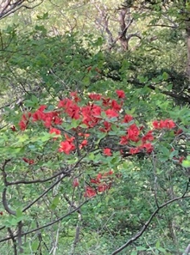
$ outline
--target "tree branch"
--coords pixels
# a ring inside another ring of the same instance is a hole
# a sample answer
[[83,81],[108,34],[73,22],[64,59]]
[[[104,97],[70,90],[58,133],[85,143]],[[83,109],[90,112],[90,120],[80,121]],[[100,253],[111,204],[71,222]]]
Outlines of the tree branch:
[[[131,244],[135,242],[137,239],[141,237],[148,227],[158,212],[165,207],[172,203],[181,199],[183,199],[190,198],[190,195],[185,196],[188,190],[186,188],[186,190],[182,196],[178,197],[177,197],[166,202],[159,206],[152,214],[148,220],[143,226],[140,231],[131,238],[123,245],[113,252],[111,255],[113,255],[117,254],[123,250]],[[186,186],[189,187],[189,184]]]
[[[89,201],[90,200],[86,200],[76,208],[71,211],[63,216],[47,224],[40,227],[38,227],[34,229],[28,231],[24,233],[22,233],[22,236],[25,236],[34,232],[36,232],[42,229],[46,228],[55,224],[56,223],[57,223],[65,218],[69,216],[80,209],[83,205]],[[18,233],[16,234],[11,237],[11,236],[4,238],[0,240],[0,243],[7,241],[18,236]]]

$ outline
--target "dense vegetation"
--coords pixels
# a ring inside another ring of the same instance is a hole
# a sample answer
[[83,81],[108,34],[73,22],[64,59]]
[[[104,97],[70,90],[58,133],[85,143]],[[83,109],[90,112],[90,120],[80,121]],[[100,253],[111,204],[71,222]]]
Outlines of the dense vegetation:
[[162,254],[169,255],[190,254],[190,231],[189,227],[190,201],[190,81],[190,3],[183,0],[169,1],[127,1],[81,1],[31,1],[3,0],[0,9],[0,136],[0,189],[2,200],[0,207],[0,233],[1,253],[6,255],[29,254],[43,255],[50,254],[56,255],[69,254],[75,255],[124,254],[136,255]]

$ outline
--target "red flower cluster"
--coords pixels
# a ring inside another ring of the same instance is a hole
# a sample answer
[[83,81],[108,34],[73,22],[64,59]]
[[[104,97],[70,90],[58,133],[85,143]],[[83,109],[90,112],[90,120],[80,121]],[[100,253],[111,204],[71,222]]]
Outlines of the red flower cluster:
[[[29,123],[39,121],[48,129],[49,133],[55,135],[54,140],[58,139],[61,135],[65,136],[59,145],[58,151],[68,155],[76,151],[83,150],[90,143],[88,138],[93,139],[93,135],[98,131],[105,133],[105,137],[117,128],[121,127],[122,135],[118,135],[120,141],[120,145],[126,145],[131,155],[141,152],[151,153],[154,149],[151,141],[154,140],[153,132],[157,129],[172,129],[176,127],[175,123],[169,119],[157,121],[156,119],[153,123],[154,130],[150,130],[146,133],[143,131],[145,127],[138,126],[132,116],[128,114],[124,116],[121,115],[121,110],[124,102],[125,94],[123,90],[115,90],[119,101],[94,93],[89,94],[89,102],[85,105],[78,104],[81,100],[76,91],[70,93],[70,98],[66,98],[58,102],[58,108],[53,111],[47,111],[47,105],[41,105],[35,112],[31,113],[31,112],[23,114],[19,125],[21,130],[24,131],[27,127]],[[112,183],[110,177],[114,173],[110,171],[104,174],[98,174],[95,178],[90,180],[91,185],[86,186],[84,197],[94,197],[97,193],[106,191],[110,188]],[[62,129],[58,126],[63,124],[63,119],[65,123],[74,123],[74,127],[70,128],[69,132],[61,132]],[[108,147],[103,149],[103,154],[106,156],[112,156],[112,152],[108,144]],[[24,161],[30,165],[35,163],[32,159],[23,158]],[[73,183],[73,187],[79,187],[79,179],[74,179]],[[12,131],[16,131],[15,126],[11,126]]]
[[75,150],[75,148],[76,148],[74,143],[73,142],[75,139],[75,137],[70,137],[67,135],[65,135],[66,141],[61,142],[60,145],[59,152],[64,152],[66,154],[70,154],[71,151]]
[[174,120],[167,119],[165,120],[157,121],[157,120],[152,123],[154,128],[157,129],[171,129],[175,128],[176,124],[172,121]]
[[[84,196],[87,197],[94,197],[98,192],[100,193],[104,192],[112,187],[111,186],[112,183],[108,177],[113,174],[113,171],[111,170],[103,174],[101,174],[99,173],[96,178],[90,180],[90,183],[95,185],[95,187],[88,186],[86,187]],[[107,180],[106,182],[104,181]]]

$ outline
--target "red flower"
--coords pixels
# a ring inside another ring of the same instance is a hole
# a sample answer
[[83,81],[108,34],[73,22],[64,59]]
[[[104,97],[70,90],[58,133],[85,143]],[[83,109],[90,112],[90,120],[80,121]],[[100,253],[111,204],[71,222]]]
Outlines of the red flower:
[[11,128],[11,129],[13,132],[17,131],[15,126],[13,125]]
[[95,179],[91,179],[90,182],[91,183],[97,184],[100,183],[100,180]]
[[81,112],[81,113],[83,117],[82,122],[83,123],[89,127],[90,128],[94,127],[95,126],[96,126],[100,119],[100,117],[98,117],[101,113],[101,108],[99,106],[95,105],[89,105],[82,107]]
[[87,140],[83,140],[79,146],[80,150],[81,149],[87,145],[88,143],[88,141]]
[[75,178],[73,181],[73,186],[74,188],[79,186],[79,182],[78,178]]
[[45,105],[41,105],[38,109],[38,111],[42,111],[42,112],[48,107]]
[[133,121],[133,117],[130,115],[126,114],[124,117],[124,118],[123,122],[125,123],[129,123],[132,119]]
[[118,112],[113,109],[109,109],[105,111],[105,112],[107,116],[107,117],[111,118],[120,116],[119,115]]
[[103,174],[103,176],[108,176],[113,174],[114,173],[113,170],[109,170],[109,171]]
[[99,94],[93,93],[92,92],[89,96],[90,99],[96,101],[97,101],[101,100],[102,96]]
[[24,121],[22,119],[19,123],[20,128],[23,132],[26,128],[27,126],[27,123]]
[[111,156],[112,155],[111,150],[112,149],[106,148],[103,150],[104,155]]
[[102,98],[103,104],[103,106],[109,106],[110,102],[110,98]]
[[58,125],[62,124],[62,119],[57,116],[56,115],[53,119],[54,124]]
[[34,164],[34,160],[32,159],[28,159],[24,157],[23,160],[24,161],[29,164],[29,165]]
[[128,142],[128,136],[122,136],[120,140],[120,144],[122,145],[126,145]]
[[84,196],[87,197],[94,197],[96,194],[95,188],[94,190],[92,187],[88,186],[87,185]]
[[91,111],[92,115],[96,117],[96,116],[100,116],[101,114],[101,107],[93,104],[91,107]]
[[[61,135],[61,131],[55,128],[53,128],[51,127],[49,132],[50,134]],[[52,138],[56,140],[58,137],[54,136],[56,137]]]
[[130,148],[129,153],[133,155],[134,154],[136,154],[140,152],[140,151],[139,147],[135,147],[137,148]]
[[100,184],[97,189],[98,189],[98,192],[103,192],[111,187],[109,186],[111,185],[103,184],[105,183],[101,184]]
[[29,121],[29,117],[30,118],[32,114],[29,112],[27,113],[22,115],[21,121],[19,123],[20,129],[23,131],[26,129]]
[[102,174],[100,172],[97,176],[97,180],[100,181],[102,178]]
[[66,154],[70,154],[71,151],[75,150],[75,146],[72,142],[66,141],[64,141],[60,143],[59,153],[60,152],[64,152]]
[[154,138],[152,134],[152,131],[147,131],[149,132],[142,137],[142,141],[143,143],[147,141],[151,141],[155,139]]
[[60,101],[59,100],[58,107],[60,108],[64,108],[64,110],[71,118],[75,119],[79,119],[80,117],[80,107],[76,104],[70,99],[66,98],[67,99],[64,99]]
[[164,121],[164,127],[169,129],[173,129],[176,125],[173,120],[167,119]]
[[118,96],[118,98],[125,98],[125,92],[122,90],[116,90],[116,92]]
[[179,159],[179,163],[183,163],[181,162],[186,158],[183,156],[182,155]]
[[106,121],[104,121],[103,126],[104,124],[104,128],[102,128],[98,129],[102,132],[109,132],[111,130],[111,126],[112,124]]
[[80,101],[80,97],[79,99],[78,95],[76,91],[74,92],[70,92],[70,96],[74,99],[75,102],[79,102]]
[[140,131],[136,125],[137,124],[133,124],[128,128],[127,133],[127,138],[132,141],[136,142],[140,139],[138,137],[140,132]]
[[121,106],[118,104],[116,100],[112,100],[111,105],[111,106],[114,110],[119,111],[121,110]]
[[172,129],[177,125],[172,121],[174,120],[167,119],[165,120],[157,121],[153,121],[153,123],[152,123],[154,128],[157,129],[161,129],[165,128],[168,129]]
[[147,153],[151,153],[153,150],[154,149],[152,144],[148,143],[146,143],[142,145],[141,144],[140,148],[145,149]]
[[174,132],[176,134],[174,135],[178,135],[184,132],[183,131],[182,129],[179,129]]

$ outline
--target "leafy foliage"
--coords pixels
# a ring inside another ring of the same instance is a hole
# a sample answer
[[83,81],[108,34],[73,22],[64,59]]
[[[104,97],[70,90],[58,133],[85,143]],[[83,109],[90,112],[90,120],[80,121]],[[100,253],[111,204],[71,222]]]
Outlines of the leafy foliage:
[[[0,53],[1,65],[0,84],[2,97],[1,106],[0,157],[1,171],[0,188],[3,203],[0,208],[0,240],[3,254],[64,254],[98,254],[178,254],[183,253],[189,242],[189,178],[189,139],[189,78],[186,72],[184,31],[187,27],[183,20],[188,4],[184,10],[181,2],[167,3],[167,25],[171,25],[168,16],[178,26],[174,28],[155,26],[164,22],[162,0],[151,4],[141,0],[136,7],[132,5],[134,24],[139,28],[143,28],[140,43],[131,40],[129,50],[125,52],[119,44],[120,39],[117,35],[117,25],[113,27],[112,35],[116,38],[115,43],[108,48],[105,29],[101,36],[98,29],[93,36],[92,20],[82,28],[82,21],[87,12],[90,1],[86,1],[84,9],[78,10],[65,3],[70,12],[81,15],[76,29],[55,35],[51,30],[52,26],[59,23],[57,19],[50,19],[59,8],[47,11],[49,4],[40,6],[44,12],[39,12],[34,26],[21,30],[24,24],[4,26],[1,32],[1,49]],[[93,9],[92,17],[99,14],[99,27],[108,24],[102,15],[108,13],[106,7],[97,2]],[[184,13],[178,15],[177,8],[179,3]],[[132,26],[125,36],[135,33]],[[12,17],[21,21],[21,15]],[[127,20],[130,16],[125,16],[125,25]]]

